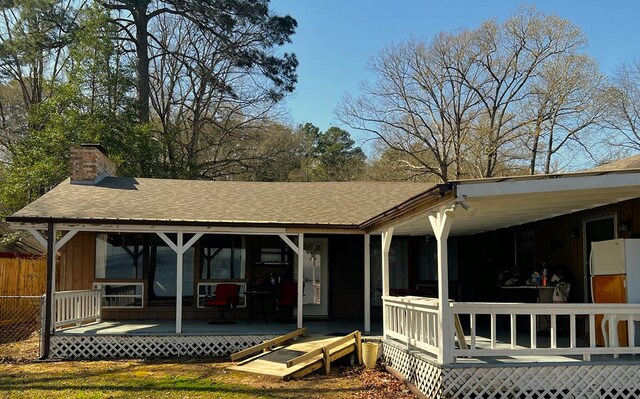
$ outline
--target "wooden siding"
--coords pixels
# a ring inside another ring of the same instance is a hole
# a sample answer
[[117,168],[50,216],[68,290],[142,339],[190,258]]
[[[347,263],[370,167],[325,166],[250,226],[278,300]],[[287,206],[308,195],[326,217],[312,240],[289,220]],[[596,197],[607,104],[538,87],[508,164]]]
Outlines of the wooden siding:
[[57,267],[56,280],[56,291],[80,290],[91,289],[93,284],[95,265],[95,249],[96,233],[92,232],[79,232],[68,242],[63,247],[60,251],[61,257]]

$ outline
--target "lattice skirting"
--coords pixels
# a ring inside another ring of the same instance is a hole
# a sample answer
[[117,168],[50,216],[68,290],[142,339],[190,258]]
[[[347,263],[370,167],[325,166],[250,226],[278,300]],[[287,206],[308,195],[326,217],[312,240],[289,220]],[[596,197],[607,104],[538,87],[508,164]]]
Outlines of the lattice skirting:
[[520,399],[537,398],[553,399],[580,398],[629,399],[640,398],[640,360],[636,363],[597,364],[585,363],[575,364],[514,365],[506,366],[502,365],[470,366],[458,365],[446,368],[433,363],[421,355],[407,351],[396,343],[385,341],[382,346],[382,355],[385,362],[397,370],[410,382],[429,398],[437,399],[444,398],[516,398]]
[[85,359],[118,358],[178,357],[183,356],[225,356],[275,337],[274,335],[226,336],[182,336],[178,335],[156,336],[147,336],[137,335],[127,336],[95,335],[91,336],[81,335],[76,336],[68,335],[55,335],[51,337],[50,350],[50,359]]

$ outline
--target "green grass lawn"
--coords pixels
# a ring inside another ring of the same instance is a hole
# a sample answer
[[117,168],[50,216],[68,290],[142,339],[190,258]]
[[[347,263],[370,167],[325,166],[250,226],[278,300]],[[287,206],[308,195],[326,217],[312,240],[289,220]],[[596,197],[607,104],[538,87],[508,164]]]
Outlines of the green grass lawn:
[[411,398],[402,385],[385,372],[378,370],[365,370],[361,368],[336,367],[329,376],[315,374],[301,380],[285,382],[270,378],[225,370],[230,363],[219,361],[187,360],[173,361],[149,361],[128,360],[124,361],[42,362],[15,364],[0,364],[0,398],[159,398],[163,399],[178,398],[368,398],[384,397]]

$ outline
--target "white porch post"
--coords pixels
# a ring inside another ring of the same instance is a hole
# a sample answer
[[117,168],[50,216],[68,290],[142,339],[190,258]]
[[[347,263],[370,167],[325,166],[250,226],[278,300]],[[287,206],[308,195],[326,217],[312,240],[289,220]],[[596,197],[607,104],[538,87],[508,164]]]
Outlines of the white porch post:
[[183,292],[183,243],[184,237],[182,232],[177,232],[177,249],[176,253],[177,257],[176,272],[177,272],[176,281],[176,333],[181,333],[182,327],[182,308],[183,300],[182,296]]
[[298,272],[297,270],[298,281],[297,314],[297,328],[303,328],[303,299],[304,277],[304,234],[299,232],[297,247],[298,247],[297,262]]
[[370,291],[370,234],[364,234],[364,332],[371,332],[371,309],[370,298],[371,300]]
[[438,270],[438,324],[437,328],[438,350],[437,360],[441,364],[453,363],[453,348],[454,348],[451,312],[449,303],[448,256],[448,238],[452,222],[453,214],[453,209],[442,207],[433,215],[429,215],[429,220],[437,242]]
[[175,252],[177,257],[176,268],[176,333],[181,333],[182,327],[182,308],[183,300],[182,296],[183,292],[183,257],[185,252],[196,243],[197,240],[201,238],[204,233],[195,233],[191,239],[186,243],[184,243],[184,232],[177,232],[177,243],[173,243],[173,241],[167,237],[165,233],[161,232],[157,232],[158,236]]
[[384,298],[389,295],[389,276],[390,272],[389,267],[389,254],[391,242],[393,235],[394,228],[391,227],[382,233],[381,241],[382,257],[382,285],[383,307],[383,335],[385,339],[387,338],[388,318],[386,306]]

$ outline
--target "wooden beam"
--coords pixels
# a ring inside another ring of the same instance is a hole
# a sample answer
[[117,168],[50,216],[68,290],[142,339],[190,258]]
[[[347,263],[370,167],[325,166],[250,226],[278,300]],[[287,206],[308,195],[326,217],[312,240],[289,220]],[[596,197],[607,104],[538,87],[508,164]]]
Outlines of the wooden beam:
[[168,238],[164,232],[156,232],[157,235],[171,248],[174,252],[178,253],[178,248],[176,244],[170,239]]
[[435,214],[429,215],[429,221],[437,241],[438,286],[438,320],[437,331],[439,344],[438,349],[437,359],[440,364],[446,364],[453,363],[453,342],[452,338],[454,334],[451,330],[452,325],[451,318],[451,309],[449,303],[449,298],[448,257],[448,238],[454,215],[454,207],[441,207]]
[[284,234],[279,234],[279,237],[293,250],[296,255],[299,255],[299,247],[288,237]]
[[202,232],[198,232],[200,233],[195,233],[193,237],[183,246],[182,251],[183,254],[190,248],[202,237],[204,233]]
[[56,241],[55,249],[56,253],[58,251],[71,239],[80,231],[77,230],[69,230],[57,243]]
[[29,228],[27,229],[26,229],[45,249],[48,247],[47,240],[39,231],[34,228]]

